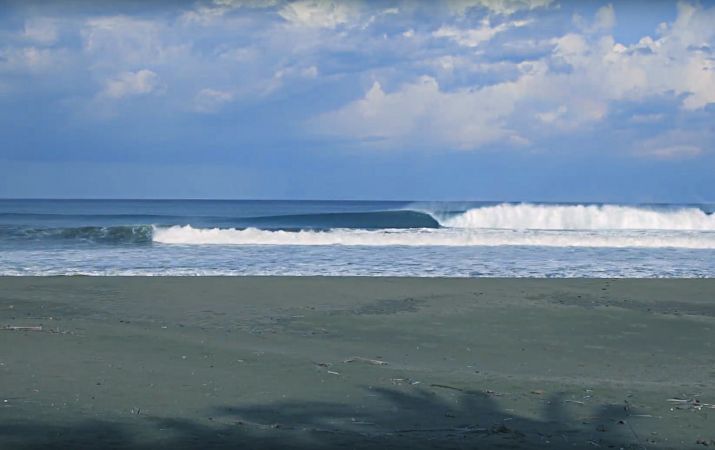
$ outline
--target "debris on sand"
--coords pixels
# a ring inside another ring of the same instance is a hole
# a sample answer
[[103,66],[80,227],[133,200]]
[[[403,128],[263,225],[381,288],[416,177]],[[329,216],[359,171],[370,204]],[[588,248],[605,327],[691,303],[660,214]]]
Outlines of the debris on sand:
[[389,364],[386,362],[381,360],[365,358],[365,357],[354,356],[345,360],[344,363],[361,362],[381,366],[385,366]]
[[700,411],[704,408],[707,409],[715,409],[715,404],[711,404],[702,402],[697,398],[685,399],[675,398],[671,398],[666,400],[674,405],[670,410],[689,410]]
[[11,331],[42,331],[44,327],[40,326],[5,326],[7,327],[0,328],[0,330]]

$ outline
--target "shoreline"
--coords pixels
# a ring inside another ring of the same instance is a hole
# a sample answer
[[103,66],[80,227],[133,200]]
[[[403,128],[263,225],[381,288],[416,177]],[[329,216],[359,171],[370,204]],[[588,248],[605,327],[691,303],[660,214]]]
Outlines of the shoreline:
[[592,448],[701,448],[715,437],[715,279],[590,279],[354,277],[98,277],[80,276],[0,277],[0,377],[2,381],[0,448],[306,448],[344,446],[363,448]]

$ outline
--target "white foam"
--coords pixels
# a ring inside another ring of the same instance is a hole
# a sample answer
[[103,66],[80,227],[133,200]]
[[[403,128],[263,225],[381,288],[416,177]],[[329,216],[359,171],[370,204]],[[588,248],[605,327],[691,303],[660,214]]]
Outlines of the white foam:
[[474,229],[502,229],[523,230],[528,229],[551,230],[688,230],[715,231],[715,215],[709,215],[697,208],[659,209],[641,207],[610,205],[548,205],[526,204],[502,204],[471,209],[462,214],[448,218],[438,218],[443,226]]
[[154,229],[153,238],[156,243],[194,245],[281,245],[314,246],[342,245],[349,246],[536,246],[561,247],[664,248],[715,249],[715,232],[671,231],[560,231],[473,229],[417,229],[359,230],[337,229],[326,231],[274,231],[251,228],[245,229],[194,228],[188,225]]

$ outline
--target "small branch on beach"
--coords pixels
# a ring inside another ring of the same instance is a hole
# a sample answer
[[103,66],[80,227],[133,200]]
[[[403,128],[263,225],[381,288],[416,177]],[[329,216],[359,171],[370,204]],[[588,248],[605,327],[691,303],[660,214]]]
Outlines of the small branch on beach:
[[11,331],[43,331],[43,327],[41,326],[5,326],[7,327],[0,328],[0,330]]
[[387,433],[387,434],[416,433],[424,433],[445,432],[468,433],[487,433],[491,431],[486,428],[482,428],[474,427],[466,426],[468,427],[448,428],[435,428],[413,429],[407,429],[395,430]]
[[430,384],[430,387],[434,387],[439,388],[453,390],[457,391],[465,393],[464,392],[466,391],[464,389],[447,385],[440,384],[436,384],[432,383],[434,384]]
[[358,362],[362,362],[380,366],[384,366],[389,364],[388,363],[384,361],[373,359],[366,358],[362,357],[355,356],[349,358],[344,361],[344,363]]
[[695,410],[699,411],[704,408],[709,409],[715,409],[715,404],[703,403],[698,398],[687,399],[671,398],[666,401],[677,404],[678,405],[670,410],[676,409],[687,410]]
[[444,389],[453,390],[469,395],[488,395],[499,396],[504,395],[488,389],[483,391],[479,391],[469,390],[452,386],[441,384],[437,384],[433,383],[429,385],[432,387]]

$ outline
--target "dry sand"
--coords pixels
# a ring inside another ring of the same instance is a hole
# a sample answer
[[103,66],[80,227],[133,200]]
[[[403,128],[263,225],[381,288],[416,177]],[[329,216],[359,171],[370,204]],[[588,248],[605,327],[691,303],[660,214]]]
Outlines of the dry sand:
[[715,280],[565,280],[345,278],[111,278],[63,277],[55,278],[0,278],[0,448],[331,448],[713,448],[715,442]]

